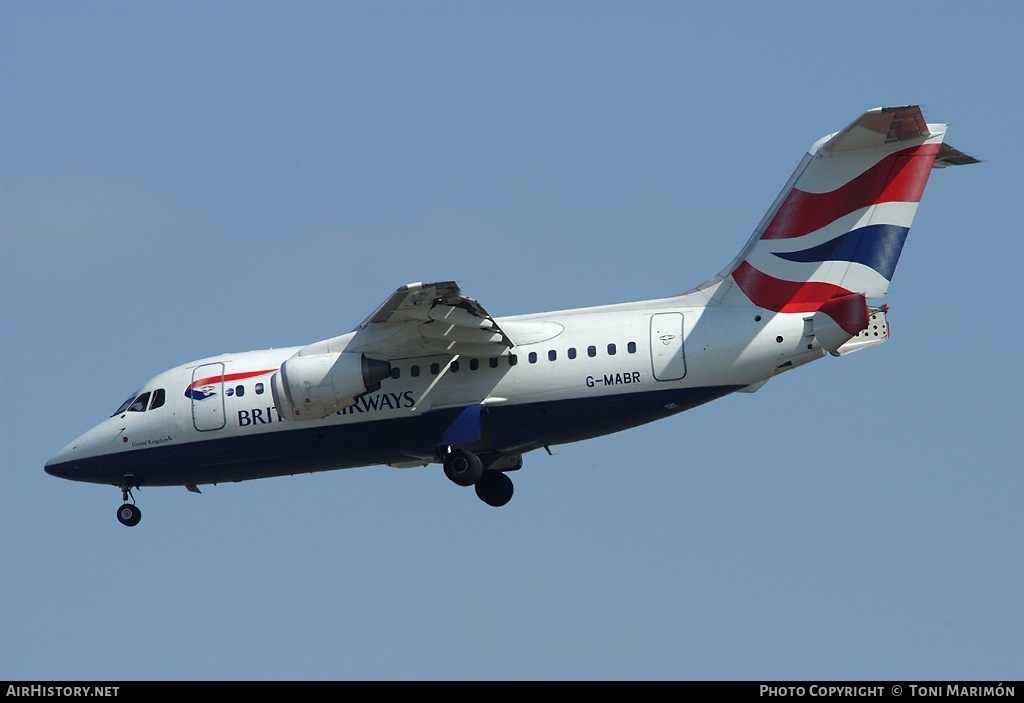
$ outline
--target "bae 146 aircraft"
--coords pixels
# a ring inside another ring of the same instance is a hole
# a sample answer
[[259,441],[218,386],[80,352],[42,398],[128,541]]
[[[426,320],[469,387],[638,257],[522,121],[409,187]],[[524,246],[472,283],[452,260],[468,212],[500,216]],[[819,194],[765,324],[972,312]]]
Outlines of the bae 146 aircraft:
[[520,469],[526,452],[612,433],[665,418],[735,392],[753,392],[775,376],[828,355],[838,356],[884,342],[889,337],[884,297],[932,168],[978,162],[944,143],[945,124],[926,124],[918,105],[870,109],[844,129],[813,144],[742,250],[719,274],[686,292],[661,299],[495,318],[453,282],[412,283],[399,288],[351,332],[305,346],[222,355],[184,364],[148,380],[109,417],[62,449],[45,464],[45,471],[57,477],[120,487],[123,502],[116,514],[122,524],[134,527],[142,516],[131,491],[140,486],[183,486],[196,493],[201,485],[374,465],[406,468],[440,464],[449,480],[474,491],[489,506],[505,506],[514,492],[508,473]]

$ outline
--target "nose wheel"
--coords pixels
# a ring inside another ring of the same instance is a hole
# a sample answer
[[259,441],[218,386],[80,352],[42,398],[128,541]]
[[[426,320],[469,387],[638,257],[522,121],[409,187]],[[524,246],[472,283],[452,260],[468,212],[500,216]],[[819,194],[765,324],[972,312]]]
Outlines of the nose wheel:
[[131,487],[127,486],[122,486],[122,499],[125,503],[117,509],[117,518],[120,523],[131,528],[141,521],[141,511],[134,503]]

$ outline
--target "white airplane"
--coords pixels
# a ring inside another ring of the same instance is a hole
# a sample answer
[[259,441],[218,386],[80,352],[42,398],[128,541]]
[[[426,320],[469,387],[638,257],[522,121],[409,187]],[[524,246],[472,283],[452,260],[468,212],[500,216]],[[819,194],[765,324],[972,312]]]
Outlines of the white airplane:
[[441,463],[446,476],[458,486],[474,486],[477,496],[490,506],[505,506],[514,492],[508,473],[520,469],[526,452],[613,433],[673,415],[734,392],[753,392],[775,376],[830,354],[840,356],[887,340],[886,307],[876,303],[885,295],[931,169],[978,161],[943,143],[946,125],[926,124],[918,105],[870,109],[845,129],[816,141],[739,254],[721,273],[687,292],[655,300],[496,318],[451,281],[403,285],[351,332],[306,346],[223,355],[195,361],[159,374],[129,396],[113,415],[66,446],[46,463],[45,472],[62,478],[121,487],[123,504],[116,513],[121,524],[134,527],[142,517],[131,490],[141,486],[184,486],[196,493],[201,485],[373,465],[407,468]]

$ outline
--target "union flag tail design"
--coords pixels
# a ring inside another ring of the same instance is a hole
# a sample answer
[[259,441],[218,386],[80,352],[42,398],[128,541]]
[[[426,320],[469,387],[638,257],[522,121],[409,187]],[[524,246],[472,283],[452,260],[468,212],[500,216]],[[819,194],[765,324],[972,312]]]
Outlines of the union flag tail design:
[[736,260],[708,284],[721,283],[712,298],[724,304],[752,304],[778,313],[817,312],[826,301],[852,294],[878,299],[885,295],[932,168],[978,161],[944,144],[945,125],[926,124],[918,105],[871,109],[841,132],[823,138],[813,145]]

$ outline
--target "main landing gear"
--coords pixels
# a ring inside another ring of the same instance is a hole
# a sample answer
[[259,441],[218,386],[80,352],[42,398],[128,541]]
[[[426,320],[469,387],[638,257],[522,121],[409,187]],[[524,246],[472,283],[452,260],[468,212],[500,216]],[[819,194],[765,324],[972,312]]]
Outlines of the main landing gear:
[[[118,521],[125,526],[132,527],[138,524],[141,519],[141,511],[134,503],[134,498],[132,494],[132,490],[130,486],[122,486],[122,498],[124,504],[118,508],[117,515]],[[131,499],[131,503],[127,502]]]
[[502,507],[511,500],[514,490],[513,482],[503,471],[492,469],[486,470],[479,456],[468,450],[461,448],[453,448],[445,456],[443,462],[445,475],[453,482],[460,486],[474,486],[477,496],[485,503],[494,507]]
[[506,505],[512,498],[514,490],[513,482],[504,472],[494,470],[484,472],[480,479],[475,485],[475,491],[479,499],[490,506],[499,507]]

